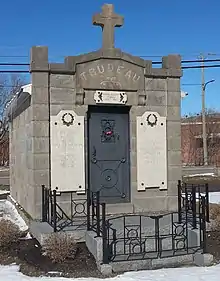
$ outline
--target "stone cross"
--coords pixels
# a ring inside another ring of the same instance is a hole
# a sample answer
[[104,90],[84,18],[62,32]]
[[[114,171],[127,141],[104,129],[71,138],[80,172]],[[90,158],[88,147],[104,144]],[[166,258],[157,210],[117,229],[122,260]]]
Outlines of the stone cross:
[[104,49],[109,49],[114,48],[114,27],[120,27],[123,25],[124,19],[123,17],[114,13],[113,5],[111,4],[104,4],[102,8],[102,12],[101,14],[97,14],[93,16],[93,24],[97,26],[101,26],[102,27],[103,35],[102,42],[103,40],[102,47]]

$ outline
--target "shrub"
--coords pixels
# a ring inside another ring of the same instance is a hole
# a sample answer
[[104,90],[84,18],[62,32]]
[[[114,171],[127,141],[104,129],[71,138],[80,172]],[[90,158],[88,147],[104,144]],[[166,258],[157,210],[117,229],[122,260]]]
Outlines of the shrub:
[[76,255],[77,251],[77,245],[75,241],[65,233],[59,234],[53,234],[51,235],[46,239],[42,248],[46,255],[50,258],[53,263],[61,263],[67,260],[68,259],[74,259]]
[[0,248],[10,248],[10,246],[14,243],[18,242],[19,238],[23,237],[22,236],[22,233],[17,225],[12,222],[12,221],[5,219],[1,219],[0,222]]

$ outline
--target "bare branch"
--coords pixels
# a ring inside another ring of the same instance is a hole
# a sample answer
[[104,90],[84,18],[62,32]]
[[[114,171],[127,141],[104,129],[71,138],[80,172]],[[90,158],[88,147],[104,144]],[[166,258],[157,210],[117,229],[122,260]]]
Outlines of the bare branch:
[[26,82],[26,81],[25,77],[16,74],[12,74],[12,75],[5,77],[0,77],[0,166],[4,165],[8,165],[9,161],[9,139],[8,124],[7,120],[4,119],[4,111],[7,104],[9,102],[13,95],[17,93]]

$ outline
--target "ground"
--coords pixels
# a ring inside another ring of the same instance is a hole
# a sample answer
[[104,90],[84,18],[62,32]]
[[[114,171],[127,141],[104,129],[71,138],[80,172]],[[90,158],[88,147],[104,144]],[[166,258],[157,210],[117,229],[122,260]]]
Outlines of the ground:
[[[0,258],[1,264],[5,265],[9,265],[15,263],[20,266],[20,271],[24,274],[30,276],[50,276],[77,277],[94,277],[98,278],[102,277],[99,271],[97,270],[95,261],[94,259],[87,249],[84,243],[78,244],[78,251],[76,259],[66,262],[62,264],[55,264],[50,261],[45,255],[42,255],[41,248],[37,241],[34,239],[27,239],[25,240],[20,240],[19,243],[13,245],[9,251],[5,252],[0,252]],[[207,240],[208,244],[207,251],[214,255],[215,260],[216,264],[220,262],[220,236],[218,232],[211,232],[207,234]]]
[[0,260],[2,265],[9,265],[15,263],[20,266],[20,271],[24,274],[30,276],[43,276],[41,275],[50,276],[79,277],[101,277],[100,273],[97,269],[95,261],[91,254],[88,251],[84,243],[78,244],[78,251],[77,256],[74,260],[70,260],[62,264],[55,264],[51,262],[49,258],[42,254],[40,245],[38,243],[35,239],[28,239],[26,240],[20,240],[19,243],[13,245],[9,251],[5,252],[0,251]]
[[207,252],[213,255],[216,263],[220,263],[220,232],[218,231],[207,232]]
[[87,279],[82,278],[78,279],[72,278],[68,279],[60,277],[49,278],[45,277],[28,277],[23,275],[22,273],[18,272],[18,267],[14,265],[10,266],[0,266],[0,280],[5,281],[117,281],[176,281],[178,278],[178,281],[207,281],[205,280],[212,281],[219,281],[220,265],[209,267],[196,267],[169,269],[151,270],[147,271],[131,272],[126,273],[118,276],[114,278],[101,279],[95,278],[85,278]]
[[[22,277],[15,279],[12,278],[7,280],[1,273],[7,271],[7,265],[15,264],[19,266],[19,271],[26,276],[39,277],[41,276],[79,278],[83,277],[91,279],[89,278],[102,278],[101,274],[97,269],[95,261],[93,257],[87,249],[84,243],[79,243],[76,258],[63,263],[63,264],[53,264],[50,259],[44,255],[38,242],[28,234],[25,239],[21,239],[16,243],[12,244],[10,249],[3,251],[0,247],[0,263],[6,267],[0,266],[0,280],[9,281],[15,280],[17,281],[30,280]],[[19,226],[20,230],[26,231],[28,230],[27,226],[18,213],[15,207],[8,201],[4,200],[0,200],[0,217],[7,219],[9,219]],[[213,254],[215,263],[219,265],[218,269],[220,269],[220,237],[219,232],[215,231],[207,232],[207,252]],[[143,280],[153,280],[157,281],[161,280],[174,281],[174,279],[161,279],[161,277],[167,271],[160,271],[164,273],[159,277],[158,271],[148,271],[144,274],[150,278]],[[131,272],[128,279],[127,279],[122,276],[120,280],[140,280],[131,278],[132,274]],[[143,279],[141,273],[137,273],[141,280]],[[204,278],[199,279],[196,277],[198,279],[190,279],[195,281],[202,280]],[[17,267],[14,271],[15,277],[17,273]],[[62,279],[55,279],[58,281],[65,281]],[[153,278],[154,273],[157,279]],[[171,276],[173,274],[171,270],[170,272]],[[10,266],[10,271],[13,269]],[[54,281],[51,278],[50,281]],[[218,279],[213,279],[213,281]]]

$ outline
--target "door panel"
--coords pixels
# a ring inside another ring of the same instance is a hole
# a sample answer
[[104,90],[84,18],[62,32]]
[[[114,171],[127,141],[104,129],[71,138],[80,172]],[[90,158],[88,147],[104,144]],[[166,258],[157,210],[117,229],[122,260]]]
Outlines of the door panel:
[[112,109],[110,107],[102,108],[100,107],[90,111],[88,123],[89,129],[89,182],[90,190],[94,191],[100,191],[100,195],[103,201],[109,203],[126,202],[130,201],[130,172],[129,149],[129,111],[120,112],[120,108]]

